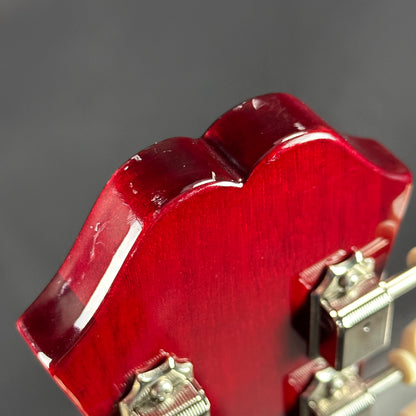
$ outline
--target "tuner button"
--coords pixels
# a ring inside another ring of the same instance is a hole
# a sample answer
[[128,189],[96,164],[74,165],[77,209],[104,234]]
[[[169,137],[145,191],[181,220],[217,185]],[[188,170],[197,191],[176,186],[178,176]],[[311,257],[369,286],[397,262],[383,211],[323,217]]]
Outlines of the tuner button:
[[416,401],[415,401],[401,411],[398,416],[412,416],[416,415]]
[[403,349],[395,349],[390,352],[389,356],[389,360],[391,364],[402,372],[403,376],[403,383],[411,385],[416,385],[416,357],[408,351]]
[[407,259],[407,263],[408,267],[412,267],[416,266],[416,247],[414,247],[408,252]]

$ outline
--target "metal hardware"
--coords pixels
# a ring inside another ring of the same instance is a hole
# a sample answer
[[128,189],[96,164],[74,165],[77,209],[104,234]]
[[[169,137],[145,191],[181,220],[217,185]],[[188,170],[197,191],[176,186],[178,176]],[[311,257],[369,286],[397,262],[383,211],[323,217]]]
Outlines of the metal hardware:
[[378,375],[368,382],[368,392],[375,397],[379,396],[382,393],[386,391],[396,385],[401,383],[403,380],[403,375],[401,371],[393,367],[390,367]]
[[149,371],[137,374],[131,390],[128,394],[119,404],[120,416],[210,416],[210,404],[202,389],[195,379],[193,373],[193,365],[189,362],[178,362],[173,357],[169,356],[161,365]]
[[402,349],[398,350],[409,355],[409,361],[403,362],[403,367],[390,356],[393,365],[371,380],[365,381],[359,376],[357,363],[379,351],[390,344],[393,307],[394,300],[416,287],[416,266],[402,273],[385,281],[379,281],[374,272],[374,259],[364,258],[361,252],[356,252],[352,257],[340,263],[330,267],[322,282],[312,294],[311,302],[310,353],[312,357],[322,356],[332,365],[316,373],[314,378],[300,399],[300,416],[370,416],[372,407],[378,395],[402,381],[415,384],[415,380],[406,375],[414,373],[415,363],[415,349],[413,340],[416,333],[413,323],[406,329]]
[[300,416],[353,416],[357,415],[364,416],[370,416],[370,410],[375,401],[374,397],[368,392],[366,384],[359,376],[356,368],[351,367],[340,372],[331,367],[329,367],[316,373],[313,381],[302,396],[300,406]]
[[[393,301],[403,294],[416,287],[416,266],[393,278],[379,282],[374,272],[374,260],[370,258],[364,258],[361,252],[357,251],[353,256],[343,262],[329,267],[328,271],[322,282],[313,293],[311,299],[310,350],[310,356],[315,357],[321,355],[336,369],[340,370],[358,362],[380,351],[390,345],[393,310]],[[321,346],[321,340],[323,333],[328,337],[336,337],[335,342],[327,343],[335,346],[335,351]]]
[[371,410],[375,402],[377,396],[402,381],[402,373],[398,370],[392,367],[389,368],[379,375],[369,381],[365,381],[360,377],[356,366],[352,366],[341,371],[337,371],[333,368],[329,367],[316,373],[314,379],[301,397],[300,408],[300,416],[371,416]]

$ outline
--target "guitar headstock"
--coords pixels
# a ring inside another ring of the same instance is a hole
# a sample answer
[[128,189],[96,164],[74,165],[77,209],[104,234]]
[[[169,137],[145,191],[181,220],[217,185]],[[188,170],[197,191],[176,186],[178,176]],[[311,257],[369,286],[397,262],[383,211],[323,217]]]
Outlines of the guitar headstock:
[[[268,415],[298,414],[301,397],[317,371],[339,371],[365,360],[368,354],[344,355],[345,346],[355,344],[346,335],[341,339],[334,323],[325,316],[323,303],[333,299],[329,316],[360,299],[380,287],[380,277],[407,205],[411,187],[411,176],[407,168],[376,141],[340,135],[296,98],[283,94],[270,94],[246,101],[220,117],[200,139],[176,138],[165,140],[133,156],[112,177],[100,195],[69,254],[53,280],[17,322],[19,330],[46,369],[85,416],[150,414],[207,414],[227,416],[247,414]],[[391,311],[385,304],[385,333],[372,352],[387,344]],[[348,305],[332,282],[345,283]],[[152,413],[158,402],[165,410]],[[348,270],[364,269],[363,275]],[[328,286],[335,290],[328,295]]]

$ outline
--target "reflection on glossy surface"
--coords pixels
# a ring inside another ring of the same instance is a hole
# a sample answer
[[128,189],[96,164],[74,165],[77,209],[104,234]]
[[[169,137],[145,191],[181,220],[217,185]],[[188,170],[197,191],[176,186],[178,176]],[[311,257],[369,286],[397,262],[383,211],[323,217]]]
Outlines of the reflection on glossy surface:
[[[285,94],[271,94],[247,101],[220,117],[200,139],[176,138],[160,142],[130,159],[113,176],[104,189],[66,260],[52,282],[17,323],[21,333],[55,379],[86,416],[107,416],[128,390],[135,370],[146,371],[150,361],[163,350],[189,359],[212,404],[212,414],[223,416],[254,414],[261,416],[280,415],[296,403],[296,394],[285,396],[285,376],[307,361],[305,343],[291,325],[293,315],[299,315],[325,264],[333,253],[344,255],[354,246],[378,250],[378,269],[382,268],[406,205],[411,177],[405,166],[375,141],[340,136],[301,102]],[[309,275],[299,275],[309,268]]]
[[90,298],[79,316],[74,323],[75,328],[80,331],[85,328],[85,327],[92,318],[104,299],[125,260],[142,229],[142,225],[138,221],[134,221],[131,225],[129,230],[122,242],[116,251],[109,265]]

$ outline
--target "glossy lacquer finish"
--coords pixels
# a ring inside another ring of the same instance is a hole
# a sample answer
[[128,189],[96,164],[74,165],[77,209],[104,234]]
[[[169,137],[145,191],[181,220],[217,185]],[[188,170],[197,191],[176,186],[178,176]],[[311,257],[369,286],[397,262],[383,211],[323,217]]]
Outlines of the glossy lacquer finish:
[[405,166],[375,141],[341,136],[298,100],[288,95],[270,94],[249,100],[229,111],[213,124],[201,139],[174,138],[159,143],[133,157],[114,174],[98,199],[70,253],[54,279],[17,323],[21,333],[51,375],[85,415],[102,416],[116,413],[116,404],[128,391],[135,371],[148,369],[166,352],[193,361],[196,377],[212,402],[212,416],[283,415],[293,407],[315,364],[299,374],[295,370],[308,361],[302,323],[308,320],[305,310],[308,293],[316,284],[326,264],[345,257],[355,246],[376,257],[378,269],[382,268],[406,206],[410,189],[411,176]]

